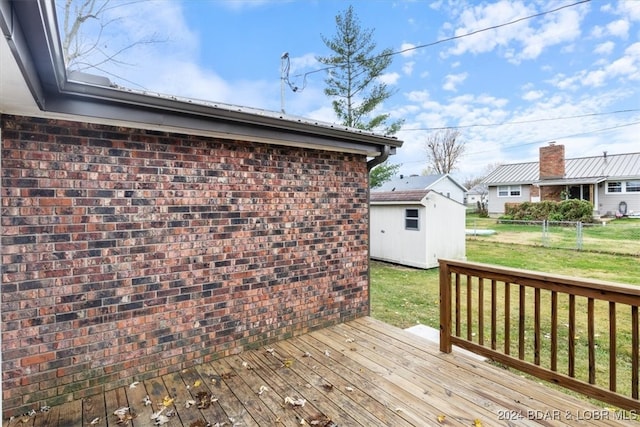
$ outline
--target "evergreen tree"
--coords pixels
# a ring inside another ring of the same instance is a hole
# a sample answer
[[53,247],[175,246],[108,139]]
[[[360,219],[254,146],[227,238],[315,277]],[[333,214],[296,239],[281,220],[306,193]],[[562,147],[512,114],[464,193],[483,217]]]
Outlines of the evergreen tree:
[[389,114],[376,114],[375,110],[384,101],[394,94],[380,78],[392,61],[392,49],[386,49],[375,53],[376,45],[373,39],[373,30],[362,28],[351,5],[347,10],[336,16],[336,33],[332,38],[322,37],[323,42],[334,54],[315,58],[329,68],[325,80],[326,86],[324,93],[332,99],[332,105],[335,113],[343,125],[369,131],[380,130],[389,135],[395,134],[400,128],[402,121],[388,122]]

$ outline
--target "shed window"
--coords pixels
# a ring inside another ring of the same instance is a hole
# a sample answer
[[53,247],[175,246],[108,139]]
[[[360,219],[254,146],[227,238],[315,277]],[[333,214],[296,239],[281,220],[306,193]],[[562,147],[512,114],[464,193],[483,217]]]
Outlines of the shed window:
[[419,213],[418,209],[406,209],[405,212],[405,228],[408,230],[419,230]]
[[519,185],[517,186],[498,186],[498,197],[517,197],[521,196],[521,186]]
[[640,181],[627,181],[626,184],[626,192],[640,192]]
[[622,183],[621,181],[618,181],[614,182],[608,182],[607,185],[607,193],[621,193],[622,191]]

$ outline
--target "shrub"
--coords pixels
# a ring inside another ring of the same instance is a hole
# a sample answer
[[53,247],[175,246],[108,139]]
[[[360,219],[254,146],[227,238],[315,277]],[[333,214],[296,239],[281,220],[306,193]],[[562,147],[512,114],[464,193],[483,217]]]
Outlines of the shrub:
[[552,201],[511,203],[505,203],[505,214],[499,218],[504,220],[539,221],[545,220],[554,221],[570,221],[593,222],[593,205],[588,201],[573,199],[557,202]]

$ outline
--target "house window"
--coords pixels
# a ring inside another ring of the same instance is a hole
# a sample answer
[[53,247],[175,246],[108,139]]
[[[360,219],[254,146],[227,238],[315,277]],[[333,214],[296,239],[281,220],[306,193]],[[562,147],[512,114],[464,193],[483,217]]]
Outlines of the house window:
[[498,197],[520,197],[521,195],[521,186],[519,185],[517,186],[498,186]]
[[607,185],[607,193],[621,193],[622,191],[622,182],[618,181],[616,182],[608,182]]
[[640,192],[640,181],[628,181],[627,180],[625,190],[626,188],[626,192]]
[[408,230],[419,230],[419,213],[418,209],[406,209],[405,212],[405,228]]

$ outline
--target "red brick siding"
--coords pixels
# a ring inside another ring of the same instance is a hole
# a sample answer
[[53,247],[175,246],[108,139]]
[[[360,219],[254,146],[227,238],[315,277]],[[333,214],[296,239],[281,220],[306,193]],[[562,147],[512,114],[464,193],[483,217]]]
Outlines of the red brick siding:
[[541,147],[539,150],[539,155],[540,159],[539,164],[539,177],[541,180],[563,178],[565,174],[565,149],[564,145],[558,145],[552,144],[552,145]]
[[101,392],[139,380],[171,372],[224,355],[368,313],[368,200],[366,160],[364,156],[89,124],[4,115],[2,121],[2,307],[3,407],[5,416]]

